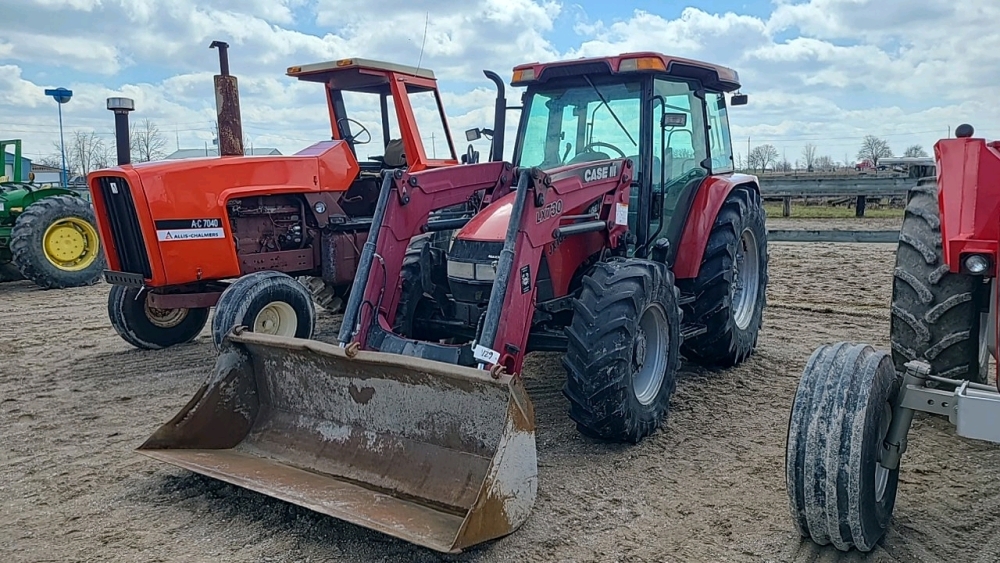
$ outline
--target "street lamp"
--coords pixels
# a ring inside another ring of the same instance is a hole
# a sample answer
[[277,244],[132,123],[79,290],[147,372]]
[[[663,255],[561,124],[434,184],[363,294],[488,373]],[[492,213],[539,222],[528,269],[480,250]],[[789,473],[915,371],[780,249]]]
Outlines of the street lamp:
[[66,165],[66,160],[63,130],[61,105],[66,103],[72,98],[72,91],[61,87],[54,89],[45,89],[43,94],[54,98],[57,103],[59,111],[60,140],[62,163],[62,169],[61,173],[62,185],[66,186],[68,183]]
[[130,141],[128,113],[135,109],[134,100],[130,98],[120,97],[107,98],[107,109],[113,111],[115,115],[115,134],[117,153],[117,160],[119,166],[130,163]]

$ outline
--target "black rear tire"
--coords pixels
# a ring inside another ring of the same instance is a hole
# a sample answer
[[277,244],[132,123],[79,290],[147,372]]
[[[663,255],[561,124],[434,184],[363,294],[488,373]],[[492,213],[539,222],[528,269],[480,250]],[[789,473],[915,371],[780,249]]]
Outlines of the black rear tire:
[[[56,289],[92,285],[100,279],[106,264],[98,237],[94,212],[89,202],[80,197],[61,195],[41,198],[29,205],[17,219],[11,233],[10,246],[13,260],[23,277],[46,289]],[[94,232],[93,240],[88,240],[81,258],[88,257],[91,262],[84,268],[77,270],[68,269],[58,266],[47,257],[45,249],[45,234],[49,227],[62,221],[75,219],[88,222]]]
[[316,314],[312,296],[306,287],[287,274],[275,271],[260,271],[243,276],[227,287],[217,302],[212,323],[213,342],[218,350],[227,334],[238,326],[245,326],[247,330],[282,336],[309,339],[313,337]]
[[[696,296],[696,301],[683,306],[687,321],[705,326],[706,333],[685,340],[682,351],[686,357],[703,365],[714,367],[729,367],[740,364],[755,351],[766,302],[766,290],[768,279],[767,233],[765,223],[765,213],[758,193],[750,187],[736,187],[726,198],[716,218],[704,252],[698,276],[693,280],[680,281],[681,289]],[[739,275],[740,268],[746,268],[750,279],[746,280]],[[756,273],[749,273],[754,261]],[[743,291],[750,292],[742,299]]]
[[446,257],[441,245],[447,243],[447,233],[428,233],[413,237],[406,251],[400,275],[401,290],[395,318],[393,322],[393,331],[398,335],[417,340],[434,340],[437,335],[433,334],[420,322],[433,314],[438,307],[437,300],[443,300],[443,295],[435,295],[445,293],[448,287]]
[[583,277],[581,295],[574,302],[574,316],[566,331],[568,346],[562,363],[568,374],[564,392],[570,403],[569,415],[583,434],[596,438],[636,443],[656,430],[666,417],[680,361],[680,327],[681,313],[672,274],[663,264],[640,259],[618,259],[598,264],[590,274]]
[[989,379],[988,366],[989,355],[985,339],[985,306],[988,302],[988,287],[981,277],[950,272],[943,260],[937,185],[935,178],[921,180],[911,191],[901,228],[894,272],[890,327],[893,359],[898,373],[906,372],[904,364],[911,360],[920,360],[929,364],[934,375],[955,379],[965,379],[984,384]]
[[140,288],[112,285],[108,299],[108,314],[113,328],[128,343],[138,348],[149,350],[160,349],[192,341],[196,338],[207,323],[210,309],[206,308],[162,310],[146,306],[148,292]]
[[853,548],[866,552],[872,550],[888,528],[896,496],[900,469],[888,470],[878,464],[899,388],[899,381],[888,353],[875,351],[871,346],[846,343],[820,346],[810,357],[796,392],[789,421],[786,448],[786,487],[789,497],[792,518],[799,533],[821,545],[832,544],[843,552]]

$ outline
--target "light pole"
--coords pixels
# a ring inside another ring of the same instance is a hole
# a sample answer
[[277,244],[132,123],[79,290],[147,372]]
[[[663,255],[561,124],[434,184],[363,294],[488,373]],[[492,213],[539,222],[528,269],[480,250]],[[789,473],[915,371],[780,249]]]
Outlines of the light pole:
[[128,113],[134,110],[134,100],[129,98],[121,97],[107,98],[107,109],[113,111],[115,115],[115,134],[117,153],[117,162],[119,166],[130,163],[130,142]]
[[62,119],[61,105],[67,103],[72,98],[72,91],[62,87],[54,89],[45,89],[43,94],[53,97],[57,103],[59,114],[60,141],[62,164],[61,177],[63,187],[68,184],[65,149]]

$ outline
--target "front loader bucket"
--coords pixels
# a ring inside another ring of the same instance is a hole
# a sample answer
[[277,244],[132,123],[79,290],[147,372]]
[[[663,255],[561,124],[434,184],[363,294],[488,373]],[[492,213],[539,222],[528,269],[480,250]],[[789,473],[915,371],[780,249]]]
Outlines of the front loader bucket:
[[212,375],[175,418],[157,430],[139,449],[142,454],[412,542],[441,552],[456,552],[468,546],[509,534],[521,525],[530,513],[538,489],[533,408],[520,381],[504,375],[495,380],[486,371],[394,354],[360,351],[352,358],[341,347],[310,340],[271,336],[247,331],[227,336]]

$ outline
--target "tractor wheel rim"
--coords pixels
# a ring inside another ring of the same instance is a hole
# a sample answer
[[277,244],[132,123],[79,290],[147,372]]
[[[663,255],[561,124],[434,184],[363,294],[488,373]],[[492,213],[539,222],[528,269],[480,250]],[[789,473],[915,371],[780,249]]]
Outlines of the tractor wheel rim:
[[255,317],[253,325],[253,332],[286,337],[294,337],[297,331],[298,325],[297,315],[293,307],[286,302],[275,301],[262,308]]
[[656,399],[662,385],[668,360],[668,351],[669,331],[665,311],[660,304],[652,304],[642,312],[633,346],[633,371],[632,382],[633,392],[641,405],[648,405]]
[[892,407],[887,401],[883,407],[883,412],[879,427],[878,443],[880,448],[878,459],[875,464],[875,492],[876,502],[882,501],[886,491],[890,473],[890,470],[883,466],[881,462],[882,457],[887,451],[885,440],[887,436],[892,417]]
[[177,326],[187,317],[189,310],[185,308],[167,309],[162,309],[150,306],[148,297],[144,306],[145,314],[150,323],[158,328],[165,329],[171,329]]
[[96,261],[100,252],[99,239],[95,228],[88,221],[74,217],[67,217],[52,223],[43,234],[42,241],[43,252],[47,261],[57,268],[64,271],[78,271],[86,269]]
[[742,233],[738,242],[734,270],[733,281],[731,285],[731,301],[733,309],[734,322],[739,329],[746,330],[750,325],[756,312],[757,298],[760,283],[759,278],[760,265],[757,241],[755,234],[749,229],[745,229]]

